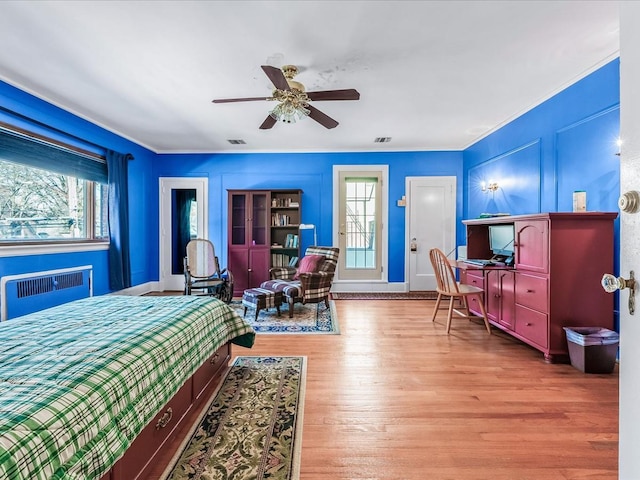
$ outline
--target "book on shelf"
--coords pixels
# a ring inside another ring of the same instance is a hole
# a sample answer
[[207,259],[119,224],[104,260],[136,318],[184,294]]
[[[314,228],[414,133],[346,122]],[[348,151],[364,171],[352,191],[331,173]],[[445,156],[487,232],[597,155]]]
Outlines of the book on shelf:
[[291,218],[289,215],[285,215],[280,213],[272,213],[271,220],[271,225],[274,226],[285,226],[290,224],[291,222]]
[[292,234],[290,233],[286,235],[285,245],[285,248],[297,248],[298,246],[299,239],[297,234]]
[[277,253],[276,255],[275,253],[271,255],[271,265],[274,267],[284,267],[290,265],[291,260],[289,255]]
[[272,208],[299,208],[299,202],[290,198],[272,198],[271,203]]
[[298,261],[298,257],[296,256],[292,256],[289,261],[289,266],[292,267],[296,267],[296,265]]

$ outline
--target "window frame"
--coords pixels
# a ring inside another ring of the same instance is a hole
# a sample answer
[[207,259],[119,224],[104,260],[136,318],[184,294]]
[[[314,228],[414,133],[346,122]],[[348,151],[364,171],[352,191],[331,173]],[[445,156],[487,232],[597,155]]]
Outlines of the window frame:
[[333,228],[332,239],[334,245],[341,245],[341,238],[340,211],[341,207],[340,202],[341,177],[346,173],[350,176],[356,172],[356,176],[379,176],[380,199],[379,210],[376,215],[378,221],[376,226],[378,238],[377,248],[380,254],[379,272],[371,276],[372,270],[362,275],[350,275],[356,273],[358,269],[352,269],[347,273],[343,265],[344,261],[339,261],[333,283],[340,289],[342,284],[347,285],[351,288],[362,289],[370,288],[370,284],[379,283],[384,284],[388,283],[389,241],[386,226],[388,222],[389,202],[389,166],[385,164],[375,164],[373,165],[333,165],[333,215],[332,224]]
[[[85,204],[83,217],[85,237],[81,238],[6,240],[0,240],[0,257],[38,254],[104,250],[108,249],[110,241],[108,237],[96,237],[96,185],[107,185],[106,164],[105,156],[77,146],[12,125],[6,123],[0,120],[0,144],[5,150],[0,152],[0,160],[10,162],[30,168],[37,168],[52,172],[59,173],[76,178],[84,182],[84,200]],[[54,158],[69,159],[70,163],[76,163],[70,167],[73,171],[62,172],[43,167],[44,162],[35,159],[34,152],[46,155],[48,148]],[[83,162],[94,162],[86,163],[91,179],[73,173],[84,171]],[[20,145],[25,145],[25,157],[21,158]],[[96,168],[99,164],[103,165],[97,169],[103,174],[95,174]]]

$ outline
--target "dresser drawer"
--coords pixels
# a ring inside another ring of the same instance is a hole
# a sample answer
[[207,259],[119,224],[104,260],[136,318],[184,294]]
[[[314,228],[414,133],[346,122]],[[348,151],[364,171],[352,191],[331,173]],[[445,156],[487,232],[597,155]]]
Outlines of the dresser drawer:
[[549,328],[547,315],[516,304],[515,315],[516,313],[515,328],[515,332],[526,339],[545,349],[548,347],[548,336]]
[[521,273],[517,273],[516,279],[515,299],[516,303],[544,313],[548,313],[548,278]]
[[195,399],[199,398],[202,393],[213,379],[217,378],[217,375],[224,370],[227,365],[230,358],[230,348],[229,344],[226,344],[213,354],[209,358],[194,374],[193,379],[193,398]]
[[474,295],[475,296],[469,296],[467,297],[468,305],[470,312],[473,313],[478,316],[482,316],[482,310],[480,305],[480,301],[478,297]]
[[480,272],[469,270],[465,270],[467,271],[463,271],[463,275],[461,277],[461,283],[471,285],[479,288],[484,289],[485,284],[484,283],[484,277],[482,272]]
[[192,379],[190,378],[150,422],[136,438],[126,453],[118,462],[118,467],[124,472],[140,472],[155,453],[171,435],[174,431],[175,427],[190,408],[191,404],[192,388]]

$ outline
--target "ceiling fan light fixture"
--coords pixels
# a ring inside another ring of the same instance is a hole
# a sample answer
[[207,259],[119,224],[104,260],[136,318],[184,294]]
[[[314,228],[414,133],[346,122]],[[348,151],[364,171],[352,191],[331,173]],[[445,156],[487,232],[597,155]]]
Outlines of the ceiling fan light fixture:
[[272,97],[280,103],[268,114],[273,118],[284,123],[294,123],[310,115],[310,111],[308,108],[308,98],[305,92],[294,89],[289,91],[275,90]]
[[280,103],[268,114],[276,120],[285,123],[294,123],[310,115],[310,110],[301,105],[294,105],[294,103],[285,101],[285,102]]
[[309,103],[313,101],[330,101],[359,100],[360,94],[354,89],[346,89],[306,92],[304,85],[293,80],[298,71],[297,67],[290,65],[285,65],[281,69],[268,65],[260,66],[275,88],[271,97],[254,97],[219,99],[214,99],[212,103],[228,103],[264,100],[271,101],[277,101],[278,105],[272,110],[260,126],[261,131],[271,129],[279,121],[286,123],[293,123],[307,116],[326,128],[331,129],[339,126],[338,122]]

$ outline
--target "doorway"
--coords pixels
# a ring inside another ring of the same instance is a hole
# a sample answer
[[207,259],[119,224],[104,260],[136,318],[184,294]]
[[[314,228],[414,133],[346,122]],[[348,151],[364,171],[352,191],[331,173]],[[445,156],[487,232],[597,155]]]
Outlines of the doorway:
[[366,285],[370,282],[379,282],[386,281],[387,241],[384,233],[384,223],[388,211],[386,186],[388,175],[388,165],[361,166],[353,166],[341,165],[334,167],[334,220],[335,224],[334,243],[340,248],[340,252],[336,278],[342,281],[349,281],[353,289],[356,284]]
[[160,290],[183,291],[184,284],[183,259],[185,255],[186,244],[193,238],[208,238],[206,230],[207,210],[207,178],[180,178],[162,177],[160,181],[160,244],[159,248],[160,256]]
[[408,274],[409,291],[432,291],[436,289],[436,281],[429,257],[429,249],[436,247],[440,249],[451,258],[455,258],[454,254],[456,243],[456,176],[444,176],[440,177],[406,177],[406,190],[408,198],[408,204],[406,214],[406,239],[405,270]]

